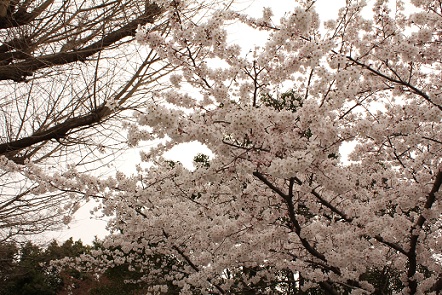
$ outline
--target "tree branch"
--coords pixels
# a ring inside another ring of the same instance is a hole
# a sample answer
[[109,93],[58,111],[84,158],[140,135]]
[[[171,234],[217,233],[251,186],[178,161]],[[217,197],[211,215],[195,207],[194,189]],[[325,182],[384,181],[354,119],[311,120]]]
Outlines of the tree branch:
[[[198,266],[194,264],[191,260],[178,246],[174,245],[172,245],[172,248],[176,251],[177,251],[180,256],[183,257],[183,258],[194,271],[199,272],[200,270]],[[216,287],[216,288],[221,294],[225,294],[225,291],[217,284],[213,284],[207,277],[207,281],[211,284]],[[163,234],[166,239],[170,238],[169,237],[169,234],[166,233],[163,228]]]
[[[20,7],[14,14],[10,15],[6,15],[0,18],[0,29],[3,29],[17,27],[28,24],[34,20],[48,7],[55,1],[53,0],[47,0],[37,7],[31,12],[26,12],[26,7]],[[6,6],[6,10],[10,9]]]
[[442,106],[437,104],[432,101],[428,94],[424,92],[412,85],[406,81],[404,81],[401,79],[396,79],[386,75],[377,70],[376,70],[369,66],[363,63],[362,63],[355,59],[350,56],[346,56],[347,59],[353,62],[361,67],[366,69],[376,75],[386,80],[397,84],[402,85],[408,88],[413,92],[418,95],[425,99],[428,102],[442,111]]
[[32,57],[25,61],[0,67],[0,80],[12,80],[18,82],[25,81],[26,76],[31,76],[36,71],[40,69],[81,61],[85,61],[89,57],[99,52],[122,39],[129,36],[134,36],[139,25],[143,25],[147,23],[152,23],[156,17],[162,12],[161,8],[155,4],[151,4],[143,15],[139,17],[117,30],[112,32],[95,42],[86,47],[69,52],[59,52],[39,57]]
[[[305,238],[301,237],[301,226],[296,218],[296,214],[292,199],[292,197],[283,193],[280,189],[275,186],[259,172],[256,171],[252,174],[266,184],[271,189],[282,197],[286,203],[289,217],[294,230],[301,242],[304,247],[310,254],[319,259],[327,263],[326,257],[321,253],[316,250]],[[327,266],[330,270],[339,275],[341,273],[339,269],[332,266]],[[295,179],[292,180],[295,181]]]
[[18,151],[24,148],[29,147],[37,143],[53,139],[59,139],[65,136],[69,131],[83,126],[92,125],[100,122],[104,114],[108,108],[103,105],[98,108],[92,112],[86,115],[78,117],[71,118],[62,123],[47,129],[48,130],[40,131],[36,132],[30,136],[17,140],[1,144],[0,145],[0,155],[6,155],[9,153]]
[[416,252],[417,248],[419,233],[423,226],[426,220],[424,216],[425,211],[429,210],[432,206],[436,200],[436,194],[439,190],[442,184],[442,170],[439,170],[436,176],[435,181],[431,190],[427,197],[426,202],[424,206],[424,213],[420,215],[414,226],[410,230],[411,235],[410,242],[410,247],[408,253],[409,266],[407,274],[410,291],[410,294],[415,294],[417,291],[417,282],[414,276],[416,272],[417,268],[417,256]]

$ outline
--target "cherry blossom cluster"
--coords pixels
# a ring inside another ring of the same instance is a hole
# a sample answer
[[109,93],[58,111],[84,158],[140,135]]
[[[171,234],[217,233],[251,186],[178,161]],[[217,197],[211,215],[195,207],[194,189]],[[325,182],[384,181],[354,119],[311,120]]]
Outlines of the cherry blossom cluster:
[[[261,281],[272,283],[278,281],[283,289],[280,273],[290,271],[301,289],[320,288],[332,294],[372,294],[378,287],[365,274],[388,269],[402,284],[396,292],[406,294],[434,294],[442,269],[434,256],[441,253],[440,235],[442,168],[441,46],[440,39],[441,8],[433,1],[420,0],[408,3],[420,7],[418,13],[405,13],[403,4],[391,10],[389,1],[350,1],[340,12],[338,19],[326,23],[325,32],[321,31],[319,17],[309,0],[275,23],[270,9],[265,9],[263,19],[255,19],[227,10],[216,11],[200,23],[183,19],[176,10],[173,28],[167,37],[141,31],[138,38],[176,66],[178,70],[170,79],[172,89],[162,92],[149,108],[136,114],[137,125],[129,131],[131,144],[150,138],[168,138],[167,142],[150,152],[151,167],[132,176],[119,175],[109,183],[103,206],[106,213],[113,216],[108,226],[114,233],[104,243],[122,250],[107,253],[109,263],[120,264],[129,260],[136,264],[136,269],[149,269],[149,261],[133,254],[139,250],[175,258],[181,262],[167,275],[186,295],[196,288],[203,293],[226,293],[239,284],[246,289]],[[240,55],[239,47],[228,43],[225,24],[234,19],[269,33],[269,41],[251,54]],[[189,171],[179,163],[165,161],[161,154],[176,145],[197,140],[211,150],[213,157],[207,163]],[[346,162],[342,162],[345,142],[357,144]],[[372,8],[372,19],[366,19],[362,13],[365,8]],[[252,277],[240,272],[252,267],[258,269]],[[147,128],[150,137],[138,133]]]

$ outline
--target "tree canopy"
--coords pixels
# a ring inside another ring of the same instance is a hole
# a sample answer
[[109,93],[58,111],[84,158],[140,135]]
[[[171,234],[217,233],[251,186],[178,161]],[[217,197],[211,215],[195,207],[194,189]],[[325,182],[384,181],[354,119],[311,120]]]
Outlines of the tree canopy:
[[[217,10],[198,24],[176,13],[169,36],[162,36],[147,29],[139,33],[138,39],[178,67],[170,79],[173,88],[160,94],[146,110],[135,114],[139,127],[130,129],[129,138],[135,143],[140,140],[167,138],[166,142],[141,157],[156,164],[131,176],[120,175],[100,184],[109,189],[103,200],[104,210],[114,217],[108,226],[115,232],[104,243],[121,247],[108,262],[118,261],[122,254],[140,250],[174,256],[183,263],[170,274],[183,291],[224,294],[248,290],[257,293],[285,293],[289,290],[327,294],[389,294],[394,291],[410,295],[440,291],[441,215],[439,190],[442,183],[441,138],[440,24],[442,12],[438,1],[369,1],[347,1],[336,19],[322,24],[313,1],[298,1],[298,6],[278,21],[272,18],[272,8],[264,8],[262,18],[253,18],[228,9]],[[162,153],[174,146],[188,141],[200,141],[214,154],[210,159],[200,157],[194,171],[163,160]],[[228,24],[234,21],[268,33],[266,43],[247,54],[230,40]],[[343,145],[348,142],[355,144],[347,162],[343,162]],[[138,268],[148,267],[148,262],[132,260]]]
[[[142,274],[141,281],[150,282],[149,292],[165,292],[176,285],[181,294],[435,294],[442,290],[441,237],[442,133],[441,40],[442,5],[434,0],[388,1],[347,1],[336,19],[322,23],[312,0],[304,0],[278,20],[274,19],[271,8],[264,8],[262,17],[254,18],[237,11],[229,4],[207,14],[197,13],[190,17],[183,12],[197,1],[159,1],[169,13],[167,35],[148,26],[138,28],[137,39],[175,69],[169,76],[170,87],[157,91],[146,104],[146,108],[137,110],[128,129],[128,144],[135,146],[141,141],[158,140],[162,143],[150,150],[143,151],[137,172],[132,175],[119,174],[105,179],[72,170],[59,176],[58,187],[68,190],[75,186],[102,199],[103,212],[111,217],[107,227],[113,232],[103,242],[103,247],[73,262],[71,266],[102,269],[123,265]],[[194,170],[164,159],[164,152],[180,144],[197,140],[213,153],[196,157]],[[229,25],[239,23],[251,30],[265,31],[265,42],[251,51],[244,50],[229,38]],[[345,162],[343,147],[347,142],[355,145]],[[154,275],[165,280],[152,280]]]

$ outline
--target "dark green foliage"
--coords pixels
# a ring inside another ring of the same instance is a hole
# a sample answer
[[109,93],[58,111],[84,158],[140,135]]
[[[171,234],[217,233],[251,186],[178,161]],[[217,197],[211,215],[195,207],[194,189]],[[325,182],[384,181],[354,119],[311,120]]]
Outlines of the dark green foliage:
[[[115,295],[138,294],[142,294],[140,289],[146,284],[137,283],[126,283],[125,281],[130,279],[135,280],[140,278],[142,274],[134,272],[130,272],[127,265],[121,265],[109,269],[105,272],[104,277],[100,280],[102,283],[96,287],[90,290],[89,294],[94,295]],[[145,294],[146,290],[142,293]]]
[[89,249],[81,243],[81,241],[74,242],[70,239],[60,246],[54,241],[45,249],[29,242],[21,246],[8,244],[0,245],[0,253],[3,258],[1,261],[2,271],[0,271],[0,295],[46,295],[57,294],[62,290],[64,283],[62,277],[55,268],[48,265],[51,260],[62,258],[67,256],[74,257],[86,252]]
[[193,160],[198,167],[210,168],[210,159],[208,155],[202,154],[200,153],[195,156]]
[[166,160],[165,162],[169,167],[167,168],[174,169],[177,164],[181,164],[182,163],[178,161]]
[[333,159],[338,159],[338,155],[337,155],[334,153],[330,153],[328,156],[328,158]]
[[374,286],[376,290],[373,294],[376,295],[387,295],[396,293],[401,291],[404,287],[400,279],[400,273],[386,266],[382,269],[376,269],[370,270],[361,276],[361,280],[365,280],[369,282]]
[[0,294],[2,294],[3,287],[6,281],[7,282],[11,278],[13,270],[15,266],[15,261],[17,257],[18,253],[18,249],[16,245],[8,243],[9,244],[4,244],[0,245]]
[[[29,242],[21,247],[15,247],[15,252],[11,258],[11,252],[10,252],[8,264],[9,273],[2,273],[0,291],[0,295],[41,295],[48,295],[55,294],[61,287],[61,281],[54,277],[52,272],[46,270],[39,264],[45,262],[44,255],[40,248]],[[2,245],[2,248],[7,248],[11,249],[9,245]]]
[[[303,98],[296,94],[294,90],[290,90],[283,93],[278,97],[274,98],[269,94],[265,94],[261,96],[261,102],[264,106],[272,108],[278,111],[286,110],[295,113],[303,106]],[[302,137],[311,138],[313,134],[310,128],[307,129],[300,134]],[[332,157],[337,155],[331,154],[331,158]]]
[[281,94],[280,97],[276,98],[271,97],[269,94],[262,95],[261,100],[262,104],[268,107],[271,107],[278,111],[285,110],[296,112],[298,108],[302,107],[303,103],[303,98],[300,96],[296,94],[294,90],[290,90]]

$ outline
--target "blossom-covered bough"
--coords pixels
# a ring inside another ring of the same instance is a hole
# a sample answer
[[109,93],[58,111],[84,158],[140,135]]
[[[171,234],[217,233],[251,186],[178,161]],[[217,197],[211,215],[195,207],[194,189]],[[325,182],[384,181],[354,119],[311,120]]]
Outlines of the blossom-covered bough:
[[[174,2],[176,10],[170,15],[174,26],[167,37],[141,29],[137,38],[180,69],[171,79],[172,89],[157,94],[149,108],[136,114],[138,125],[130,127],[129,142],[134,145],[141,140],[164,138],[169,140],[141,156],[156,164],[129,177],[122,175],[105,183],[104,211],[114,216],[108,227],[115,232],[105,240],[105,246],[118,247],[118,251],[97,254],[92,260],[113,263],[131,262],[136,271],[146,271],[146,281],[156,274],[181,288],[181,293],[228,294],[238,292],[300,294],[301,290],[307,294],[435,294],[441,290],[441,218],[440,187],[442,183],[442,150],[441,37],[442,9],[439,1],[413,0],[405,11],[403,1],[380,1],[348,1],[336,20],[326,22],[322,30],[313,1],[302,1],[294,11],[289,12],[278,22],[273,21],[270,9],[265,9],[262,18],[256,19],[225,9],[217,11],[198,25],[180,16],[179,3]],[[242,55],[240,47],[229,42],[227,25],[233,21],[240,21],[255,29],[268,32],[268,42],[251,53]],[[209,148],[214,157],[198,157],[194,171],[164,160],[160,155],[174,145],[197,140]],[[152,254],[176,258],[177,264],[169,269],[151,269]],[[343,161],[343,145],[346,141],[356,144],[347,161]]]

